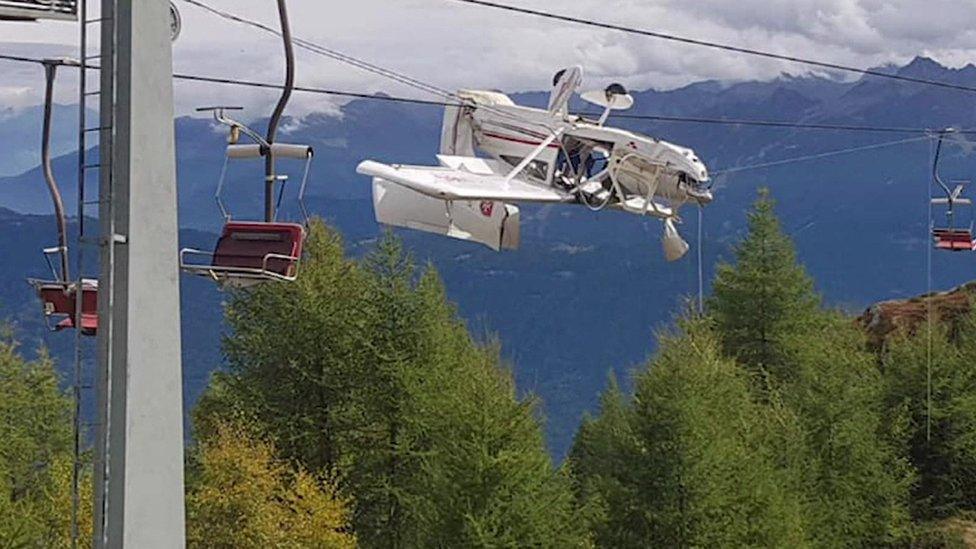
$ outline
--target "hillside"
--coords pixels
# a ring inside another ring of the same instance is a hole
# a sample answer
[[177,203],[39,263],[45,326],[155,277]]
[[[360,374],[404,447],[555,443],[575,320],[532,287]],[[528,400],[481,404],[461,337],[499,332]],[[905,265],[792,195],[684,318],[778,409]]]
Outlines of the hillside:
[[944,323],[951,329],[959,319],[967,315],[972,311],[973,301],[976,297],[976,282],[971,282],[950,290],[923,295],[910,299],[884,301],[871,306],[857,319],[869,334],[873,345],[879,346],[890,335],[897,332],[914,334],[921,324],[927,321],[930,311],[934,322]]

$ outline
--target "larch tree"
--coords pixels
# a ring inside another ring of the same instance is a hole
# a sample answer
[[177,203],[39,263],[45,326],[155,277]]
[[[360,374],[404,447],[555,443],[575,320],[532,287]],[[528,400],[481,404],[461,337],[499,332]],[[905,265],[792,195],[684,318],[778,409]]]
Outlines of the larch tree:
[[[882,359],[887,415],[895,419],[904,419],[903,429],[906,434],[905,453],[919,473],[913,492],[913,514],[920,519],[938,519],[951,516],[962,511],[976,511],[976,367],[976,311],[961,320],[953,331],[949,326],[934,322],[930,333],[928,325],[922,325],[915,334],[903,333],[895,335],[887,343]],[[931,379],[931,398],[928,392]]]
[[783,232],[774,211],[774,203],[767,190],[762,189],[748,217],[748,234],[735,248],[736,264],[719,264],[713,285],[713,294],[708,301],[708,311],[715,322],[725,351],[749,369],[757,378],[758,388],[764,389],[766,383],[787,379],[792,373],[785,357],[785,339],[810,329],[818,317],[820,300],[814,291],[812,280],[798,263],[792,241]]
[[273,547],[298,549],[303,548],[343,549],[355,547],[355,537],[348,532],[348,513],[344,501],[337,498],[332,485],[300,468],[294,469],[280,460],[271,444],[261,441],[245,426],[219,423],[206,440],[199,441],[187,493],[187,539],[189,547],[240,549]]
[[[658,354],[638,377],[629,422],[620,417],[619,396],[605,400],[611,432],[595,433],[603,417],[587,423],[573,451],[572,467],[579,483],[586,491],[599,493],[606,504],[608,518],[597,524],[596,541],[603,547],[791,546],[804,542],[799,501],[786,487],[786,474],[775,467],[766,436],[762,407],[753,401],[748,376],[734,362],[722,356],[718,342],[703,320],[682,321],[685,334],[661,335]],[[626,465],[613,461],[622,447],[624,456],[630,456]],[[622,523],[613,513],[625,513],[630,524]],[[617,469],[605,468],[615,462]]]
[[839,545],[878,546],[903,544],[911,538],[911,522],[908,507],[911,487],[915,479],[911,464],[899,451],[902,446],[899,435],[891,430],[885,414],[884,386],[875,356],[868,351],[865,336],[847,317],[826,314],[818,331],[794,334],[786,347],[793,374],[779,389],[782,401],[792,412],[799,430],[791,451],[800,458],[790,465],[803,498],[803,516],[808,538],[815,547],[835,547]]
[[581,510],[587,518],[595,543],[602,547],[640,547],[651,537],[644,509],[638,504],[640,488],[638,478],[645,449],[637,435],[633,409],[627,397],[621,390],[615,377],[611,375],[607,387],[600,397],[600,405],[596,415],[584,417],[575,438],[568,460],[574,481],[574,486]]
[[[16,345],[7,329],[3,328],[0,337],[0,547],[41,547],[66,548],[71,546],[72,486],[73,454],[71,400],[59,387],[59,379],[52,362],[44,353],[36,361],[26,361],[18,354]],[[82,547],[89,547],[91,530],[90,473],[83,469],[81,483],[81,507],[79,511],[80,541]]]
[[444,293],[443,286],[431,267],[419,272],[398,240],[388,234],[364,260],[347,259],[338,236],[318,222],[312,226],[301,276],[293,285],[269,285],[235,296],[226,313],[231,330],[225,342],[228,369],[213,380],[195,415],[202,431],[230,416],[247,418],[262,426],[283,457],[336,480],[340,493],[352,499],[352,523],[359,543],[368,547],[404,547],[446,545],[481,547],[513,545],[518,540],[536,546],[566,547],[583,543],[583,528],[575,517],[568,480],[553,467],[544,445],[533,401],[519,398],[495,348],[474,342]]
[[773,418],[769,434],[779,468],[788,474],[790,486],[802,500],[805,538],[816,547],[850,542],[869,545],[903,542],[911,533],[907,509],[908,489],[913,479],[910,465],[898,453],[899,444],[885,425],[882,383],[875,357],[867,351],[866,340],[849,319],[822,309],[811,279],[798,262],[792,241],[781,229],[768,190],[762,190],[749,216],[748,235],[735,247],[736,263],[719,266],[708,311],[726,352],[753,376],[755,392]]

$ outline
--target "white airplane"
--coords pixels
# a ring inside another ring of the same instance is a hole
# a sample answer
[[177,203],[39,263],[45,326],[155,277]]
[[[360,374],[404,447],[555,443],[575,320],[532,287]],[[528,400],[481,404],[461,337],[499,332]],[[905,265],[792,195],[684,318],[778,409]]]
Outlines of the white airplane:
[[582,69],[577,66],[557,72],[547,110],[519,106],[500,92],[462,90],[457,94],[465,103],[445,107],[438,166],[389,165],[369,160],[360,163],[356,172],[373,177],[373,202],[378,223],[414,229],[482,243],[496,250],[519,247],[519,210],[515,202],[581,204],[593,210],[614,209],[634,214],[652,216],[664,221],[662,242],[667,260],[679,260],[689,248],[675,228],[680,207],[690,202],[703,206],[712,201],[707,170],[693,150],[625,130],[603,125],[612,111],[629,109],[635,101],[619,83],[602,90],[580,94],[582,99],[605,109],[597,121],[568,113],[569,102],[582,82]]

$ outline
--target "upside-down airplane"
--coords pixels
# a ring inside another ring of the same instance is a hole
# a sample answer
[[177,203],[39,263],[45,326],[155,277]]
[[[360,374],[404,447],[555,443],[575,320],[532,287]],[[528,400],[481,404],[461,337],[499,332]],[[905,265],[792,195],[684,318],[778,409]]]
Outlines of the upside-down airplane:
[[691,149],[604,124],[612,111],[630,109],[635,99],[619,84],[580,95],[582,99],[605,109],[599,119],[591,120],[569,113],[569,103],[582,81],[582,69],[577,66],[556,73],[547,110],[518,106],[507,96],[496,91],[458,91],[459,104],[445,107],[438,166],[389,165],[369,160],[361,162],[356,171],[372,177],[374,210],[378,222],[482,243],[496,250],[519,247],[519,203],[582,204],[593,210],[614,209],[639,215],[649,215],[664,221],[662,242],[667,260],[679,260],[689,248],[676,229],[679,209],[688,202],[702,206],[712,201],[707,169]]

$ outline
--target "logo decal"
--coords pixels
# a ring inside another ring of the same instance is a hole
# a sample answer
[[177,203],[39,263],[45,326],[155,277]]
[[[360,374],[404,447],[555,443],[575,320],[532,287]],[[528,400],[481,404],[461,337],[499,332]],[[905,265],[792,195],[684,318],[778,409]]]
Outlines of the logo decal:
[[480,204],[480,210],[483,216],[487,217],[491,217],[493,212],[494,202],[490,201],[482,201]]

